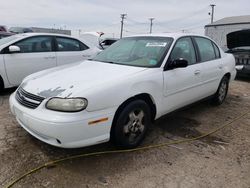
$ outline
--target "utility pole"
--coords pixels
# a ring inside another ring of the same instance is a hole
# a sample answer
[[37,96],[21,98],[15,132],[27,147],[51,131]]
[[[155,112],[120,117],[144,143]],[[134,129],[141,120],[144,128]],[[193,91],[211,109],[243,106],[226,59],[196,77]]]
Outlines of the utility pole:
[[152,32],[153,20],[156,18],[149,18],[150,22],[150,33],[149,31],[150,35]]
[[121,14],[121,27],[120,38],[122,38],[123,33],[124,19],[126,18],[127,14]]
[[81,35],[81,29],[78,30],[79,38]]
[[217,5],[214,4],[212,4],[210,5],[212,9],[211,16],[211,25],[213,23],[214,19],[214,7]]

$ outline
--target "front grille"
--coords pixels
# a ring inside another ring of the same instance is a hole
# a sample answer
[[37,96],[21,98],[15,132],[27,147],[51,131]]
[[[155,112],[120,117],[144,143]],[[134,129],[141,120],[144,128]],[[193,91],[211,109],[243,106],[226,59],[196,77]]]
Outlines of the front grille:
[[242,54],[234,54],[236,63],[236,65],[250,65],[250,54],[244,53],[240,53]]
[[24,106],[29,108],[34,109],[38,107],[45,98],[29,93],[20,87],[17,91],[15,96],[17,101]]
[[250,65],[250,59],[248,58],[236,58],[236,65]]

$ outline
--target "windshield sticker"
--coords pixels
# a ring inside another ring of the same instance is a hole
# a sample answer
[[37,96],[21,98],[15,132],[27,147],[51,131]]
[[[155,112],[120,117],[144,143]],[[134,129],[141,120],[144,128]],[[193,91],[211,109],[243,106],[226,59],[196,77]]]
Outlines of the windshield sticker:
[[157,63],[158,62],[154,59],[151,59],[149,62],[150,65],[156,65]]
[[151,43],[147,43],[146,46],[147,47],[164,47],[168,44],[165,42],[149,42]]

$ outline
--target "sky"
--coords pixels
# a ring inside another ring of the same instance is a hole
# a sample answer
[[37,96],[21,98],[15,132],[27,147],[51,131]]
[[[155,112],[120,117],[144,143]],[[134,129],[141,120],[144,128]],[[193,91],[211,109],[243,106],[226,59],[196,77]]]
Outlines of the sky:
[[204,26],[209,23],[211,18],[208,14],[211,10],[210,4],[216,4],[214,19],[215,21],[222,18],[230,16],[250,15],[250,0],[127,0],[123,1],[117,0],[41,0],[0,0],[0,25],[5,25],[8,27],[14,26],[33,27],[64,28],[72,30],[72,34],[77,36],[80,33],[91,31],[101,31],[110,36],[119,37],[120,31],[120,25],[121,19],[120,14],[125,13],[127,14],[124,24],[124,36],[142,33],[148,33],[150,24],[149,18],[155,18],[153,22],[153,32],[190,32],[204,34]]

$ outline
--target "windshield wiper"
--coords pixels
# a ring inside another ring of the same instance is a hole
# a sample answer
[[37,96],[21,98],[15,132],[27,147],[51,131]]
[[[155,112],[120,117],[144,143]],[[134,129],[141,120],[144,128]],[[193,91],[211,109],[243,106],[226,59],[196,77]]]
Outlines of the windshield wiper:
[[115,64],[115,62],[111,61],[106,61],[98,60],[94,60],[97,61],[106,63]]

